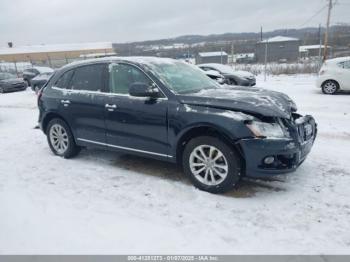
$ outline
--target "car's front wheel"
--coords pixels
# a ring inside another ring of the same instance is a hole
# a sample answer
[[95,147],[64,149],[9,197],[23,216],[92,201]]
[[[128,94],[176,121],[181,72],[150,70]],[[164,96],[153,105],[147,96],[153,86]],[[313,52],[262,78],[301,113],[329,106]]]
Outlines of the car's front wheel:
[[46,133],[49,145],[53,153],[57,155],[65,158],[69,158],[73,157],[79,153],[80,149],[76,144],[72,133],[68,125],[62,120],[58,118],[55,118],[50,121],[47,127]]
[[338,91],[339,87],[339,85],[336,81],[330,80],[326,81],[322,84],[322,92],[325,94],[330,94],[328,95],[334,94]]
[[184,171],[189,177],[193,184],[200,189],[212,193],[223,193],[233,189],[238,182],[241,174],[240,160],[234,150],[219,139],[215,137],[204,136],[191,139],[186,146],[184,151],[182,164],[183,164]]

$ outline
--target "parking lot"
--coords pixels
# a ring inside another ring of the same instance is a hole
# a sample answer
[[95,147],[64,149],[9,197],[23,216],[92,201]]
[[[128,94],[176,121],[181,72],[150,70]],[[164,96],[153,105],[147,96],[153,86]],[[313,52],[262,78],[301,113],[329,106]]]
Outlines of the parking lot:
[[38,113],[35,94],[30,90],[0,95],[0,254],[64,254],[83,253],[95,254],[158,253],[267,254],[344,254],[350,251],[350,159],[349,155],[350,141],[350,94],[324,95],[315,86],[315,77],[310,75],[269,77],[265,83],[262,76],[257,78],[258,86],[287,93],[298,105],[300,113],[313,115],[318,123],[319,131],[314,148],[305,163],[293,174],[277,177],[272,181],[262,181],[244,180],[236,190],[224,195],[213,195],[196,190],[178,168],[170,164],[138,157],[91,149],[85,150],[76,158],[67,160],[54,156],[49,149],[46,138],[40,130],[36,129]]

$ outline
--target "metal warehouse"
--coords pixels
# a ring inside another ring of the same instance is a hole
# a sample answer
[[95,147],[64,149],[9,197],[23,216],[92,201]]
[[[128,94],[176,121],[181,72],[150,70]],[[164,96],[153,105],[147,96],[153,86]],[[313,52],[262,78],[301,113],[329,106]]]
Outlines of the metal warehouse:
[[299,52],[300,40],[296,38],[280,36],[275,37],[271,38],[258,42],[256,48],[256,58],[259,63],[264,63],[266,58],[266,62],[290,62],[297,61],[299,57]]
[[196,57],[196,64],[210,63],[214,63],[227,64],[228,62],[228,55],[227,53],[223,51],[218,51],[220,52],[204,52],[198,53],[198,55]]

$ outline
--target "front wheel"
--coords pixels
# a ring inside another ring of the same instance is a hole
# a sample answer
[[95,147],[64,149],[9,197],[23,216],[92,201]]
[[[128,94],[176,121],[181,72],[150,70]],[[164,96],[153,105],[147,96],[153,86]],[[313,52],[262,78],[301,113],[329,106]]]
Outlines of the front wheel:
[[46,133],[48,141],[50,148],[54,154],[65,158],[69,158],[73,157],[79,153],[80,149],[76,144],[73,136],[68,125],[62,120],[58,118],[55,118],[50,121],[47,127]]
[[239,181],[241,173],[240,162],[239,158],[232,148],[219,139],[214,137],[204,136],[203,137],[193,138],[186,146],[183,155],[183,160],[182,162],[185,174],[187,174],[194,185],[201,190],[213,193],[224,193],[234,188],[234,187]]

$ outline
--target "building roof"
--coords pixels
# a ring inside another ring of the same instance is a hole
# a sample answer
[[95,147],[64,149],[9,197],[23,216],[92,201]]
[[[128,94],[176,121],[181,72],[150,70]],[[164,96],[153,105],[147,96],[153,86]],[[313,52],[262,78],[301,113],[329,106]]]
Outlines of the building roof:
[[262,41],[260,41],[260,43],[264,43],[269,42],[267,43],[276,42],[284,42],[295,41],[299,41],[299,39],[297,38],[289,37],[281,36],[277,36],[275,37],[269,38]]
[[220,52],[204,52],[198,53],[199,56],[204,57],[210,57],[223,56],[227,56],[227,53],[223,51],[222,52],[218,51]]
[[96,43],[88,43],[66,44],[43,45],[32,45],[19,47],[7,48],[0,49],[0,55],[9,55],[21,54],[44,53],[59,52],[80,51],[84,51],[100,49],[112,49],[112,43],[110,42],[98,42]]
[[[321,46],[321,49],[325,47],[324,45],[303,45],[305,46],[300,46],[299,48],[299,52],[305,52],[309,50],[315,49],[319,49]],[[330,48],[332,47],[328,46],[326,47]]]

